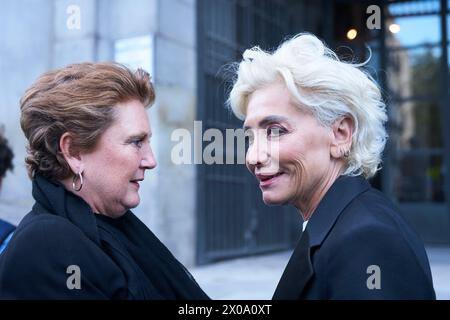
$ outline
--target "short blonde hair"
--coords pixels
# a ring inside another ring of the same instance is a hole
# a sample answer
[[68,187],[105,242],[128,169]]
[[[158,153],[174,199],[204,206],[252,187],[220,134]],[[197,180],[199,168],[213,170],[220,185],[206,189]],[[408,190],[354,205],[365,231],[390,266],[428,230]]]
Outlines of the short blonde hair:
[[237,66],[237,76],[229,96],[228,103],[235,115],[241,119],[245,119],[249,94],[260,88],[281,80],[285,83],[294,100],[309,111],[324,125],[330,126],[334,121],[343,116],[348,116],[352,118],[354,125],[352,144],[344,175],[363,175],[367,178],[372,177],[377,171],[381,162],[381,155],[386,144],[387,136],[384,124],[387,120],[386,108],[381,96],[380,89],[370,75],[360,70],[361,64],[353,64],[340,61],[334,52],[326,47],[324,43],[312,34],[300,34],[282,43],[273,53],[266,52],[257,47],[246,50],[243,55],[243,59]]
[[59,148],[59,142],[62,135],[66,132],[71,133],[73,138],[72,151],[88,151],[94,148],[102,133],[112,124],[117,104],[133,100],[139,100],[146,108],[153,103],[155,96],[149,74],[139,68],[135,73],[119,63],[86,63],[74,64],[43,74],[25,93],[20,102],[21,106],[21,127],[28,141],[26,163],[29,176],[33,177],[36,172],[50,179],[60,180],[70,177],[72,173]]

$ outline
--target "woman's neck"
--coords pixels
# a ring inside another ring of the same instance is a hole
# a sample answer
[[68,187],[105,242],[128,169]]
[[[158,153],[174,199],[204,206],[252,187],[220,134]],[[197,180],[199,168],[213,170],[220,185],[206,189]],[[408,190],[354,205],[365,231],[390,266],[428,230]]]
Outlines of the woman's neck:
[[303,219],[305,221],[309,220],[312,215],[327,192],[333,184],[343,172],[343,166],[336,164],[312,187],[312,191],[307,195],[302,196],[300,201],[295,205]]

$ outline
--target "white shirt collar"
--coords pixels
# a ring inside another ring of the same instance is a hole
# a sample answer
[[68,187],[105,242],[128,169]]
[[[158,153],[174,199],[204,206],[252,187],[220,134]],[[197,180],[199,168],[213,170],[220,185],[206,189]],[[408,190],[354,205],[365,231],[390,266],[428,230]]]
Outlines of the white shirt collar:
[[302,226],[302,230],[304,233],[304,229],[305,230],[309,220],[305,220],[307,221],[304,221]]

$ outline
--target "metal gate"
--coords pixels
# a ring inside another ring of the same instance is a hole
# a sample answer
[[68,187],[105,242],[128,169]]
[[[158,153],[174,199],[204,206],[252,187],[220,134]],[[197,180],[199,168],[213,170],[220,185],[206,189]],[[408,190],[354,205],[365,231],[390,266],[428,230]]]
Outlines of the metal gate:
[[[202,264],[221,259],[291,248],[300,229],[300,221],[296,210],[283,207],[268,207],[263,204],[259,186],[243,164],[203,164],[198,166],[198,187],[197,206],[198,216],[197,263]],[[289,22],[286,1],[255,0],[251,1],[237,0],[197,0],[197,12],[198,92],[198,109],[197,118],[203,121],[203,130],[215,127],[224,133],[226,128],[239,128],[243,125],[225,107],[228,90],[231,85],[225,71],[230,62],[241,60],[243,50],[257,44],[264,49],[272,49],[288,34]]]
[[[349,47],[363,58],[369,44],[371,51],[370,67],[366,69],[379,81],[387,103],[389,139],[385,149],[381,172],[371,182],[396,203],[407,220],[412,224],[423,240],[429,243],[446,244],[450,243],[450,107],[450,55],[450,0],[376,0],[370,1],[340,0],[332,2],[331,15],[324,15],[324,21],[335,21],[329,26],[334,32],[334,38],[330,32],[326,42],[333,43],[332,49]],[[380,13],[381,28],[377,29],[366,28],[367,9],[369,5],[377,5],[381,8]],[[349,40],[345,34],[349,28],[357,28],[358,38]],[[426,30],[423,36],[416,35],[415,30]],[[397,31],[392,31],[390,27],[397,27]],[[411,31],[409,36],[402,32]]]
[[[384,36],[386,66],[387,74],[386,89],[390,97],[389,115],[391,123],[390,133],[391,147],[385,167],[388,171],[384,175],[384,186],[383,191],[397,201],[405,216],[419,233],[423,240],[429,243],[450,244],[450,182],[449,178],[450,158],[450,117],[449,42],[450,2],[446,0],[399,1],[399,0],[387,2],[384,12],[386,20],[404,23],[409,20],[411,25],[425,19],[430,22],[426,25],[428,38],[399,39],[387,31]],[[423,24],[418,28],[425,28]],[[436,35],[435,39],[429,37]]]

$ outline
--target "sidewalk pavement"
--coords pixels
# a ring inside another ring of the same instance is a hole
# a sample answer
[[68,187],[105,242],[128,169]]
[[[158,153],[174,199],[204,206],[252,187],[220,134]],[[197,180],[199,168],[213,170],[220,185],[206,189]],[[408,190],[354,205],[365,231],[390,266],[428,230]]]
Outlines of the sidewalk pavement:
[[[262,300],[271,299],[273,293],[284,269],[291,255],[291,250],[282,252],[264,255],[241,258],[193,268],[190,270],[193,276],[204,290],[212,299],[235,300]],[[436,293],[438,299],[450,300],[450,247],[427,247],[427,252],[430,262],[434,286]]]

